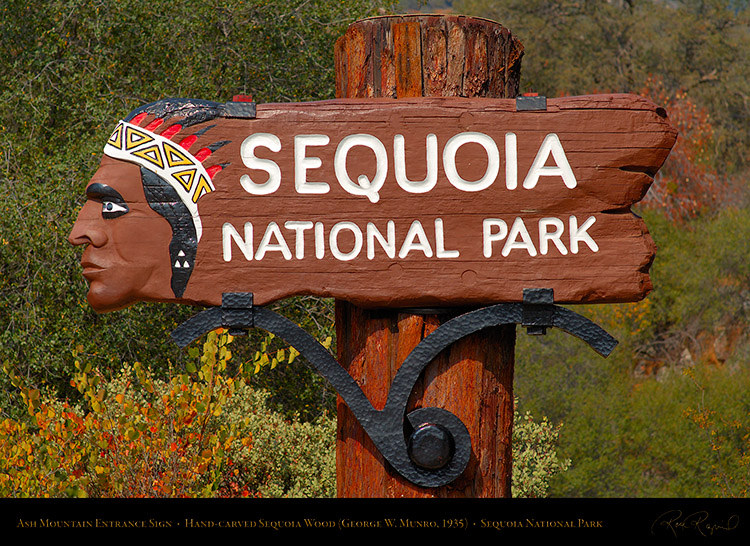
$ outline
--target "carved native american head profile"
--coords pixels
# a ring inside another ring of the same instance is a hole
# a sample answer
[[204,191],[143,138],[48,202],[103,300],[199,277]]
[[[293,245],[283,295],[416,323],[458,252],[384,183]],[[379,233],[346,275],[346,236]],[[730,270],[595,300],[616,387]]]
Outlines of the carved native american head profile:
[[125,307],[139,300],[163,301],[182,297],[193,272],[202,229],[198,200],[215,190],[212,179],[228,164],[217,164],[212,154],[229,141],[211,139],[212,120],[224,114],[224,105],[208,101],[177,99],[164,99],[136,109],[117,125],[106,143],[101,164],[86,188],[87,199],[69,236],[69,241],[75,245],[87,245],[81,260],[89,286],[87,298],[96,311],[105,312]]

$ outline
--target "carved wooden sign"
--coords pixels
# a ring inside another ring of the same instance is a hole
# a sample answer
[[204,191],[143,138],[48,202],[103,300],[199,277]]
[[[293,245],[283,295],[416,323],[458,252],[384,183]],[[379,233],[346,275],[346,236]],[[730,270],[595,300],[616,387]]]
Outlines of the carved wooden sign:
[[118,124],[105,146],[101,166],[86,188],[88,198],[69,238],[73,244],[87,244],[82,259],[91,305],[100,312],[120,308],[137,301],[168,301],[220,306],[222,292],[253,292],[256,305],[301,293],[340,298],[364,307],[420,307],[478,305],[522,300],[523,288],[553,288],[557,303],[640,301],[651,289],[648,271],[656,250],[643,221],[629,210],[645,194],[677,138],[663,110],[646,99],[632,95],[598,95],[547,100],[546,109],[519,111],[517,100],[442,98],[341,100],[301,103],[255,105],[168,99],[141,107]]

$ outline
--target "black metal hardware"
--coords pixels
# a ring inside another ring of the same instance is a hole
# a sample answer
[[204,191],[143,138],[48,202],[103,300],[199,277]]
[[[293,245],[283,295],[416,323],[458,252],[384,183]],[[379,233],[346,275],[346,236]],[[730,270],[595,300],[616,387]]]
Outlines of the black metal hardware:
[[256,102],[233,101],[224,103],[225,117],[232,118],[239,118],[252,119],[256,118]]
[[518,96],[516,99],[516,111],[538,111],[547,109],[547,100],[545,96]]
[[554,300],[552,289],[524,289],[523,294],[523,300],[525,305],[523,307],[522,326],[526,327],[528,335],[542,335],[546,334],[546,330],[552,325],[554,313],[554,306],[552,305]]
[[553,304],[552,289],[524,289],[524,303],[498,304],[466,313],[446,322],[419,343],[404,360],[393,381],[384,410],[375,410],[357,383],[323,346],[307,332],[283,316],[262,307],[253,307],[252,294],[240,293],[224,293],[221,307],[209,308],[180,325],[172,334],[172,338],[182,348],[208,331],[221,327],[228,328],[230,332],[246,333],[249,327],[261,328],[278,336],[297,349],[336,389],[384,457],[396,471],[411,482],[424,487],[438,487],[452,482],[464,471],[470,456],[471,438],[464,424],[453,414],[441,408],[421,408],[406,414],[406,407],[413,388],[422,372],[441,351],[460,339],[485,328],[507,324],[522,324],[531,334],[542,333],[551,327],[557,327],[583,340],[604,357],[608,356],[617,344],[616,340],[594,323],[572,311]]
[[408,444],[408,451],[411,459],[417,466],[427,469],[437,469],[441,468],[447,464],[453,456],[455,449],[455,445],[451,433],[444,427],[440,425],[429,423],[423,423],[414,430],[409,437]]
[[253,302],[253,293],[224,293],[222,296],[222,304],[221,308],[222,312],[222,326],[229,330],[229,334],[235,336],[246,335],[249,328],[254,326]]

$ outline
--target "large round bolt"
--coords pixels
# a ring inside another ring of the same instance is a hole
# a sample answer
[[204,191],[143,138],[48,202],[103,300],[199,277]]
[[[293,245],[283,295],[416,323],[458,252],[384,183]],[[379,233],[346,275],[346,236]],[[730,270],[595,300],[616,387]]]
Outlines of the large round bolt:
[[411,460],[420,467],[431,470],[437,470],[447,465],[453,457],[454,449],[454,441],[450,432],[443,426],[429,423],[425,423],[416,428],[409,437],[408,446],[408,450]]

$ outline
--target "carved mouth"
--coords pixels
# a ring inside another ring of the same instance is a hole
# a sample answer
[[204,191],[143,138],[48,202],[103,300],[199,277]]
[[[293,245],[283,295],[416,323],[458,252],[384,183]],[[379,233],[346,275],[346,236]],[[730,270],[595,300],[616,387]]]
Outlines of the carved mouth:
[[94,279],[97,275],[106,269],[94,263],[86,261],[81,263],[83,270],[82,276],[89,281]]

